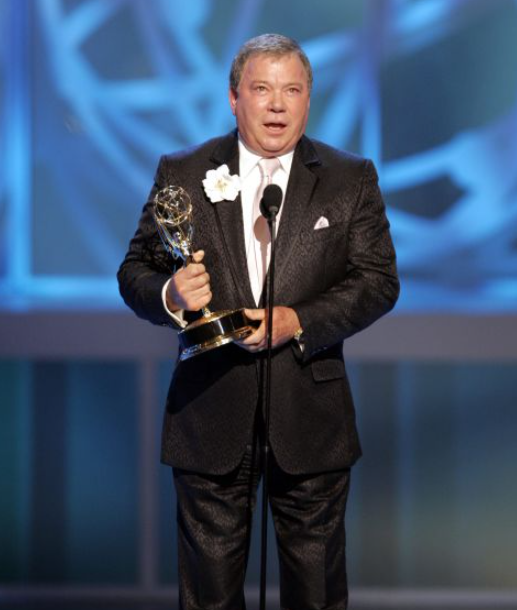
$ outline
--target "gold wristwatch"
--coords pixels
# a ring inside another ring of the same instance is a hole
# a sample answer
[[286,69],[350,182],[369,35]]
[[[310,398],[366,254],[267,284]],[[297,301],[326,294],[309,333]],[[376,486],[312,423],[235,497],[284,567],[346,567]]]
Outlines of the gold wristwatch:
[[299,348],[302,353],[303,353],[305,345],[304,346],[303,333],[303,329],[301,326],[295,333],[293,336],[293,340],[295,341]]

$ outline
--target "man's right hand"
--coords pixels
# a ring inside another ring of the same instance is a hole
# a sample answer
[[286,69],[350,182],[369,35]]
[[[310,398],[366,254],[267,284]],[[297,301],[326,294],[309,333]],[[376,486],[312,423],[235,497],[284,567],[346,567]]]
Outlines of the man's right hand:
[[173,312],[180,310],[197,311],[208,305],[212,298],[212,293],[210,289],[209,275],[206,271],[205,266],[201,263],[205,254],[203,250],[199,250],[193,254],[191,263],[177,271],[172,277],[168,285],[166,295],[167,307]]

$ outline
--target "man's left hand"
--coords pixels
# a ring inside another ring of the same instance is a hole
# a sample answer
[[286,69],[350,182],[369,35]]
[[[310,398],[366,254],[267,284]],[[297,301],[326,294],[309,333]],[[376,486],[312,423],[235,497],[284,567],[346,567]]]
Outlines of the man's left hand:
[[[295,310],[289,307],[281,306],[275,306],[273,309],[273,326],[272,347],[275,348],[280,346],[291,340],[300,328],[300,324],[299,319]],[[240,341],[235,343],[250,352],[258,352],[267,349],[267,310],[263,309],[245,309],[245,313],[248,318],[252,320],[260,320],[261,324],[251,335]]]

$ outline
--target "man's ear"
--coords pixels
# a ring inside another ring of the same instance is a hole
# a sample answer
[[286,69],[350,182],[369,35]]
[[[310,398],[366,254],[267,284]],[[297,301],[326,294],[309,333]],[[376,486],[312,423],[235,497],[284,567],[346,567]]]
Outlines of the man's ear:
[[237,90],[236,92],[233,88],[229,88],[229,99],[231,110],[234,116],[236,115],[236,107],[238,95]]

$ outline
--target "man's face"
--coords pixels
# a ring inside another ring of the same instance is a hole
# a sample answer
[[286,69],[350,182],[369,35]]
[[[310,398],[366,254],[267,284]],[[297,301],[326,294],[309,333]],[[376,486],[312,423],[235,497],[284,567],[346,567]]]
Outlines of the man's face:
[[257,54],[251,56],[245,65],[237,93],[230,89],[229,95],[232,112],[236,116],[239,133],[245,144],[250,150],[263,157],[279,156],[293,150],[305,130],[309,114],[310,98],[307,74],[303,64],[296,54],[277,56],[266,54]]

